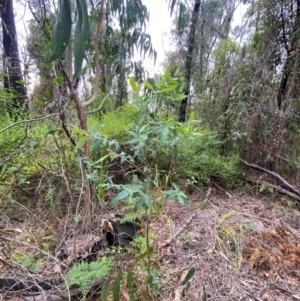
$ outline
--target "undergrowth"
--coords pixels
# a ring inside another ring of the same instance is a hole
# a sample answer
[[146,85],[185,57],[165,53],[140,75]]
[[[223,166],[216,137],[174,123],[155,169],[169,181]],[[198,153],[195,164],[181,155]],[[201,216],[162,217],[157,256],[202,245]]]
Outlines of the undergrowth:
[[225,187],[236,187],[240,185],[240,180],[241,168],[239,154],[227,155],[221,155],[222,143],[217,134],[208,130],[199,130],[199,135],[195,137],[182,137],[178,145],[178,155],[175,163],[175,167],[177,171],[182,177],[196,181],[201,185],[208,186],[212,179],[216,179],[222,183]]

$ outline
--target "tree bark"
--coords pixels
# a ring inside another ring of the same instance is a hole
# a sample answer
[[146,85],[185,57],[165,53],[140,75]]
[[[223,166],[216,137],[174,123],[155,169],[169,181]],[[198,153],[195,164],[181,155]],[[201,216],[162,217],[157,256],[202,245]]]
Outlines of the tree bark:
[[192,59],[195,41],[195,37],[196,27],[198,19],[200,6],[201,2],[200,0],[195,0],[194,8],[192,13],[192,17],[190,30],[188,42],[188,47],[186,59],[185,70],[185,78],[186,82],[185,95],[181,102],[179,114],[179,121],[181,122],[185,122],[186,118],[186,112],[188,100],[190,89],[191,71],[192,65]]
[[7,104],[8,109],[11,116],[13,115],[13,111],[15,108],[20,116],[21,114],[28,111],[27,96],[27,92],[23,82],[20,59],[19,60],[19,55],[17,38],[15,21],[13,7],[13,0],[0,0],[0,7],[2,22],[3,39],[4,59],[4,69],[6,73],[4,80],[4,88],[7,90],[13,89],[17,91],[18,95],[14,97],[12,105],[11,102]]

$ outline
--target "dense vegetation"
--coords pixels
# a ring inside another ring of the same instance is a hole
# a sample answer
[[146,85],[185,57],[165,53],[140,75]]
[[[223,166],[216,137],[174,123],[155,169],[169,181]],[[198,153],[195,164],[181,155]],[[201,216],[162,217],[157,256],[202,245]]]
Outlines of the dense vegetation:
[[[70,285],[78,284],[85,297],[93,280],[109,275],[115,280],[103,285],[101,300],[106,300],[107,295],[112,292],[114,300],[118,300],[122,277],[126,280],[130,301],[137,294],[134,282],[144,288],[138,293],[142,301],[157,297],[159,270],[155,263],[156,252],[152,245],[155,237],[149,226],[163,211],[169,201],[187,202],[191,189],[198,189],[203,197],[209,189],[237,189],[248,183],[261,184],[261,192],[274,188],[298,200],[300,195],[296,188],[299,182],[300,152],[299,146],[300,14],[300,1],[257,0],[169,1],[170,12],[173,18],[172,38],[173,50],[167,53],[164,63],[164,73],[149,76],[141,61],[135,61],[135,51],[155,62],[156,54],[146,30],[149,13],[142,0],[87,1],[83,0],[31,1],[27,4],[31,15],[27,28],[26,53],[20,57],[12,5],[22,7],[21,1],[3,0],[1,6],[4,63],[1,72],[3,79],[0,96],[0,186],[1,214],[11,216],[28,212],[39,218],[51,221],[51,225],[73,225],[79,233],[92,231],[97,216],[115,212],[122,213],[123,222],[142,220],[147,230],[131,244],[128,253],[136,255],[135,263],[122,266],[122,255],[113,259],[104,257],[97,263],[79,265],[66,274]],[[290,185],[261,183],[246,169],[250,166],[263,170]],[[39,271],[39,261],[17,255],[14,259],[31,271]],[[43,251],[53,253],[60,237],[48,238],[45,230],[45,242],[38,245]],[[241,6],[244,12],[241,23],[234,22]],[[182,281],[183,286],[190,280],[194,272],[192,268]],[[144,273],[133,270],[137,263]]]

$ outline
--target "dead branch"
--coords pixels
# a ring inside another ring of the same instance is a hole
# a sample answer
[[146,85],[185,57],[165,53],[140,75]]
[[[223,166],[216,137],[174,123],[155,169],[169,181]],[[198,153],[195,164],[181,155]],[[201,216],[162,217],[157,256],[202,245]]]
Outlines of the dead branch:
[[194,218],[196,215],[196,213],[194,213],[187,221],[184,225],[177,230],[173,237],[165,241],[165,243],[163,243],[161,247],[163,248],[168,246],[180,235],[191,222]]
[[[298,200],[300,200],[300,192],[293,186],[289,183],[283,178],[278,174],[274,172],[259,166],[258,165],[249,163],[243,160],[241,160],[243,164],[252,168],[260,170],[265,172],[273,176],[278,179],[286,186],[291,190],[294,192],[292,193],[278,186],[271,184],[267,184],[270,186],[278,190],[283,193],[290,195],[290,196],[297,199]],[[292,194],[293,196],[291,196]]]
[[54,116],[56,116],[60,114],[58,113],[52,113],[54,114],[49,114],[51,115],[37,117],[29,120],[21,120],[11,124],[7,126],[0,130],[0,134],[1,133],[16,125],[24,123],[30,123],[42,120],[53,117]]
[[300,196],[298,196],[298,195],[291,192],[279,186],[269,183],[265,181],[261,182],[261,181],[254,180],[250,180],[257,184],[261,184],[263,183],[267,186],[271,187],[275,189],[279,192],[283,194],[285,194],[292,198],[298,200],[296,201],[300,201]]

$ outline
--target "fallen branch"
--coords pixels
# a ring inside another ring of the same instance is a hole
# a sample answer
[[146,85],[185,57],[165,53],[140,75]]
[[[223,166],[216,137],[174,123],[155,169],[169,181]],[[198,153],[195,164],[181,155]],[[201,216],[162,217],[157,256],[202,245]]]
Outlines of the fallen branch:
[[287,190],[279,186],[269,183],[265,181],[261,182],[262,181],[252,180],[253,182],[257,184],[261,184],[263,183],[267,186],[271,187],[275,189],[281,193],[285,194],[291,197],[292,198],[297,200],[300,201],[300,196],[298,196],[298,195]]
[[183,226],[179,228],[172,238],[169,239],[165,241],[166,242],[161,245],[162,249],[163,248],[168,246],[180,235],[191,222],[194,218],[196,215],[196,213],[194,213],[186,222]]
[[279,190],[279,189],[286,192],[282,192],[287,194],[292,194],[293,196],[291,197],[295,198],[295,196],[299,197],[295,199],[300,200],[300,192],[283,178],[278,174],[274,172],[259,166],[258,165],[249,163],[243,160],[241,160],[243,164],[252,168],[260,170],[272,175],[273,176],[280,180],[281,182],[291,190],[294,192],[292,193],[280,187],[276,186],[272,184],[267,184],[270,186],[275,188]]

